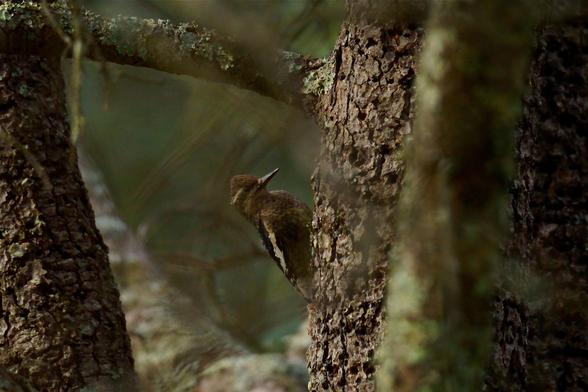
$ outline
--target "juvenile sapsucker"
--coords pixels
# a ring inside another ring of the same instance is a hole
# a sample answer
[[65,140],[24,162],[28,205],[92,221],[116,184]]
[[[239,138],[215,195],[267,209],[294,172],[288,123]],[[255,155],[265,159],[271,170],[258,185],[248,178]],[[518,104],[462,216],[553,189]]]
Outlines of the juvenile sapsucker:
[[265,248],[294,287],[310,302],[313,296],[310,240],[311,210],[293,195],[283,190],[267,191],[266,186],[280,169],[276,169],[270,173],[260,178],[250,175],[237,175],[232,177],[230,183],[231,202],[243,216],[256,226],[262,238]]

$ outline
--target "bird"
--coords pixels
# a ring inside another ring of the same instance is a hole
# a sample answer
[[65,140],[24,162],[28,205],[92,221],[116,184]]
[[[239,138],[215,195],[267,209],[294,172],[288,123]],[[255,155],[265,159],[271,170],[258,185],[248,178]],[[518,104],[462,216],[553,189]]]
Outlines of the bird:
[[278,172],[279,167],[271,172],[259,178],[248,174],[241,174],[233,176],[230,181],[230,203],[251,223],[257,228],[265,248],[289,281],[304,298],[307,302],[311,302],[313,297],[310,234],[312,215],[311,209],[289,192],[281,190],[267,191],[267,185]]

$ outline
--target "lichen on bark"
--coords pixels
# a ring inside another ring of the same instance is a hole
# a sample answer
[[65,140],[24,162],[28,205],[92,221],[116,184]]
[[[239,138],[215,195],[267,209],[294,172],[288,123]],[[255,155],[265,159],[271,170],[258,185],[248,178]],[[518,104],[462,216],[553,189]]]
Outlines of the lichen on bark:
[[[82,10],[80,20],[86,40],[86,50],[84,54],[91,59],[144,67],[232,84],[238,87],[251,90],[304,109],[307,100],[314,100],[314,95],[303,92],[305,75],[317,68],[317,60],[299,54],[277,51],[262,53],[256,48],[194,22],[173,23],[168,20],[158,20],[124,16],[106,18],[87,10]],[[73,30],[72,13],[64,1],[54,1],[44,9],[39,2],[0,2],[0,25],[5,33],[0,35],[0,44],[10,38],[11,32],[17,31],[36,37],[36,41],[45,43],[49,48],[37,47],[54,53],[60,40],[53,30],[59,29],[66,35],[71,35]],[[49,23],[49,17],[56,23]]]

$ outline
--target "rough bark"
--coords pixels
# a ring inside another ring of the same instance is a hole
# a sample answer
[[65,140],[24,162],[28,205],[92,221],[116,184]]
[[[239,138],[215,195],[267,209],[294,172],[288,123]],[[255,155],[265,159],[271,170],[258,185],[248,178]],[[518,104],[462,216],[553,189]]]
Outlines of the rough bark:
[[547,26],[540,32],[530,77],[531,90],[524,102],[525,108],[516,139],[517,167],[512,199],[513,226],[514,236],[508,251],[513,260],[508,267],[495,310],[496,337],[493,372],[487,383],[489,390],[536,391],[582,391],[588,389],[588,313],[586,309],[588,298],[588,148],[586,130],[588,126],[588,21],[584,18],[562,25]]
[[403,170],[399,150],[403,140],[409,132],[412,113],[412,88],[415,72],[415,57],[420,47],[420,30],[412,27],[388,27],[359,20],[344,23],[332,57],[334,71],[332,85],[321,99],[317,108],[320,123],[323,127],[322,146],[318,167],[313,176],[314,212],[312,244],[315,256],[317,297],[310,309],[310,333],[312,341],[308,354],[310,377],[309,391],[339,390],[370,391],[374,389],[374,354],[381,337],[383,300],[388,254],[395,234],[390,224]]
[[95,390],[134,390],[134,377],[130,347],[116,286],[108,264],[107,250],[95,225],[93,213],[75,161],[75,154],[72,149],[65,105],[64,84],[58,60],[29,54],[2,54],[0,58],[0,133],[2,143],[0,153],[0,291],[1,295],[0,326],[0,365],[30,380],[39,390],[68,391],[89,388]]
[[[410,132],[411,87],[414,76],[414,55],[418,51],[420,31],[414,28],[390,28],[366,22],[360,12],[344,25],[333,56],[325,66],[310,70],[294,61],[294,67],[283,71],[298,73],[293,94],[323,94],[314,109],[324,130],[321,163],[314,177],[315,210],[313,247],[316,254],[318,301],[310,310],[313,345],[309,352],[310,390],[373,390],[373,357],[382,329],[382,299],[388,252],[395,236],[390,224],[403,169],[399,152],[404,136]],[[0,120],[11,126],[3,141],[0,184],[2,294],[1,345],[17,344],[32,351],[3,350],[0,360],[17,370],[19,362],[42,385],[64,379],[64,389],[75,388],[101,376],[112,379],[117,371],[130,371],[128,344],[119,327],[123,324],[111,278],[106,265],[104,249],[95,230],[75,165],[68,164],[69,145],[61,92],[63,83],[57,76],[57,64],[40,57],[3,55],[2,70],[9,76],[1,81]],[[558,94],[558,77],[568,74],[557,65],[570,59],[570,46],[563,45],[559,57],[545,56],[536,68],[551,75],[537,79],[540,93],[556,96],[545,109],[543,100],[537,98],[528,134],[534,143],[520,145],[544,158],[522,160],[521,179],[514,208],[519,220],[520,245],[525,262],[565,286],[545,310],[532,309],[513,294],[505,295],[497,306],[497,356],[506,374],[515,374],[525,387],[545,384],[553,389],[584,388],[585,318],[579,308],[563,306],[584,297],[576,293],[579,286],[586,293],[585,282],[571,283],[573,274],[585,273],[585,248],[576,246],[585,236],[585,223],[576,219],[585,214],[585,187],[568,185],[565,175],[555,182],[545,174],[585,173],[585,140],[560,130],[585,117],[583,90]],[[223,61],[232,57],[214,47],[202,51],[208,33],[194,26],[125,19],[122,28],[103,19],[96,25],[103,52],[114,60],[207,78],[209,70],[223,70]],[[44,16],[19,13],[37,5],[22,1],[16,9],[1,8],[0,19],[5,33],[26,26],[27,35],[41,32],[51,39],[26,50],[54,52],[55,37]],[[244,82],[235,74],[225,80],[242,87],[280,93],[281,84],[272,79],[256,85],[256,71],[248,68]],[[158,57],[170,51],[151,51],[149,33],[175,46],[171,53],[179,64],[158,61]],[[562,138],[561,156],[547,154],[555,135]],[[121,364],[112,363],[102,345],[108,340]],[[569,80],[584,81],[583,67],[577,65]],[[0,35],[3,46],[14,47],[13,34]],[[188,60],[195,55],[202,68],[188,66]],[[582,114],[571,117],[563,108],[570,106]],[[535,385],[526,378],[538,374],[537,381]],[[563,255],[572,248],[575,259]],[[367,1],[352,2],[361,9]],[[55,325],[68,334],[56,334]],[[563,128],[555,127],[551,114]],[[574,48],[583,46],[572,38]],[[580,202],[569,207],[571,198]],[[554,40],[556,47],[564,41]]]

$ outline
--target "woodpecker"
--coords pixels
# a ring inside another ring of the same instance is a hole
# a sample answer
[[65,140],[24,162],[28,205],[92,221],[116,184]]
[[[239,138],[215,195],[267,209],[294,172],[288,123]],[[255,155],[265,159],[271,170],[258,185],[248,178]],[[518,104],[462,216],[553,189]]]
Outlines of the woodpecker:
[[276,169],[260,178],[250,175],[236,175],[231,178],[230,182],[231,204],[250,222],[257,228],[265,248],[293,286],[298,290],[307,301],[311,302],[313,293],[312,284],[312,278],[310,240],[310,227],[312,215],[310,208],[289,192],[281,190],[267,191],[266,186],[280,169]]

